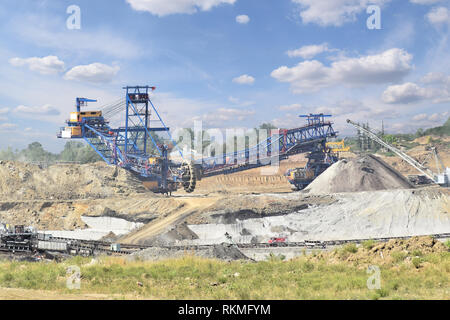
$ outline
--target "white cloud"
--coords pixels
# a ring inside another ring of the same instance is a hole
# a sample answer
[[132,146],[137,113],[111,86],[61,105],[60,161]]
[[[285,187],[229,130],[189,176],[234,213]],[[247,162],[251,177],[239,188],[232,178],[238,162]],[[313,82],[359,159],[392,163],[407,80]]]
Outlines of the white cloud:
[[240,24],[246,24],[250,22],[250,19],[248,15],[238,15],[236,18],[236,22]]
[[60,111],[50,105],[46,105],[39,107],[30,107],[22,105],[20,105],[14,109],[14,113],[16,113],[22,115],[49,115],[51,116],[60,114]]
[[209,11],[214,7],[218,6],[222,4],[234,4],[237,0],[126,0],[131,6],[134,10],[141,11],[146,11],[151,13],[160,17],[172,14],[191,14],[195,13],[199,11]]
[[293,93],[300,93],[319,90],[317,89],[343,84],[358,85],[395,82],[403,78],[412,68],[411,61],[413,56],[402,49],[394,48],[378,54],[360,57],[358,58],[343,58],[334,62],[328,67],[316,60],[300,62],[297,66],[290,68],[286,66],[280,67],[272,72],[271,76],[281,82],[286,82],[291,84],[291,89]]
[[391,1],[389,0],[328,0],[324,1],[312,0],[292,0],[292,2],[298,4],[300,7],[300,15],[304,23],[314,23],[323,26],[340,26],[348,22],[356,21],[356,15],[364,12],[369,5],[382,5]]
[[26,59],[16,57],[9,60],[10,64],[16,67],[27,66],[31,71],[35,71],[41,74],[47,75],[50,74],[56,74],[64,71],[64,66],[65,66],[64,62],[60,60],[57,56],[47,56],[42,58],[37,57],[25,58]]
[[449,112],[445,111],[447,112],[438,113],[434,113],[430,115],[425,113],[418,114],[412,117],[412,120],[421,123],[418,125],[433,125],[438,122],[447,121]]
[[234,104],[245,107],[255,104],[255,102],[253,101],[242,101],[241,99],[231,96],[227,99]]
[[390,86],[383,92],[382,98],[384,102],[394,104],[409,103],[423,100],[427,100],[433,103],[441,103],[450,101],[450,76],[437,72],[430,72],[420,79],[426,86],[422,87],[414,83],[408,82],[403,84]]
[[13,129],[18,127],[18,125],[17,124],[9,123],[2,123],[4,124],[0,124],[0,130],[8,130]]
[[326,43],[322,43],[324,44],[316,45],[310,45],[304,46],[298,49],[292,50],[287,51],[287,55],[290,57],[301,57],[304,59],[310,59],[319,54],[325,52],[329,51],[328,46]]
[[278,110],[283,111],[295,111],[300,110],[304,107],[300,104],[292,104],[290,105],[284,105],[277,107]]
[[76,66],[67,72],[64,77],[66,80],[70,80],[83,81],[94,83],[105,83],[110,82],[120,69],[120,67],[116,66],[110,66],[100,63],[92,63],[94,64]]
[[401,103],[410,103],[419,101],[430,97],[432,93],[429,89],[420,87],[414,83],[408,82],[403,84],[390,86],[386,89],[382,95],[382,100],[386,103],[394,104]]
[[428,118],[428,115],[424,113],[420,114],[418,114],[413,117],[412,120],[415,121],[420,121],[424,120]]
[[[158,90],[151,94],[152,101],[167,125],[173,130],[177,127],[192,127],[194,124],[191,116],[200,115],[202,116],[211,112],[223,106],[223,105],[214,101],[200,99],[182,98],[172,93],[166,92],[160,92]],[[123,125],[123,120],[119,125]]]
[[431,115],[427,118],[431,121],[438,121],[442,118],[441,117],[438,113],[435,113]]
[[198,116],[194,117],[190,120],[196,121],[194,120],[199,120],[204,121],[206,126],[212,126],[223,127],[225,122],[229,121],[233,122],[238,121],[242,121],[246,120],[249,116],[253,116],[256,112],[254,110],[250,110],[230,108],[219,108],[211,112]]
[[[330,114],[334,117],[330,118],[333,121],[335,130],[339,131],[341,135],[354,134],[354,129],[346,123],[346,119],[350,118],[350,120],[364,122],[368,119],[375,122],[379,120],[394,116],[395,112],[393,111],[391,106],[387,106],[383,104],[379,104],[379,101],[366,101],[349,99],[337,100],[333,99],[328,103],[316,106],[310,105],[301,105],[300,109],[295,110],[295,104],[292,106],[292,110],[285,110],[290,112],[276,119],[271,119],[271,122],[278,127],[283,128],[291,128],[301,126],[305,124],[305,120],[298,117],[300,114],[319,113]],[[286,109],[290,108],[282,108]]]
[[443,25],[446,24],[450,24],[450,10],[445,7],[436,7],[431,9],[431,11],[426,14],[426,18],[432,25],[437,26]]
[[411,3],[418,4],[427,5],[434,4],[440,2],[442,2],[442,0],[410,0]]
[[255,82],[255,78],[246,74],[242,75],[233,79],[232,81],[235,83],[242,84],[253,84]]
[[9,113],[10,109],[8,108],[0,108],[0,115],[6,114]]
[[14,35],[22,40],[41,48],[50,48],[54,51],[64,52],[67,55],[74,55],[84,56],[89,53],[97,53],[116,58],[134,58],[149,54],[149,50],[142,43],[136,42],[130,37],[124,37],[120,34],[102,27],[97,30],[93,30],[90,28],[82,29],[81,32],[72,31],[62,27],[65,23],[66,16],[63,14],[59,15],[28,14],[16,15],[8,24]]
[[322,106],[315,108],[314,113],[319,113],[330,114],[334,116],[340,116],[351,115],[357,112],[370,112],[370,115],[376,116],[385,111],[378,108],[369,109],[364,103],[360,101],[348,100],[343,100],[336,103],[330,107],[326,106]]
[[420,80],[424,83],[429,84],[439,84],[450,85],[450,76],[446,76],[445,74],[438,72],[431,72],[427,74]]

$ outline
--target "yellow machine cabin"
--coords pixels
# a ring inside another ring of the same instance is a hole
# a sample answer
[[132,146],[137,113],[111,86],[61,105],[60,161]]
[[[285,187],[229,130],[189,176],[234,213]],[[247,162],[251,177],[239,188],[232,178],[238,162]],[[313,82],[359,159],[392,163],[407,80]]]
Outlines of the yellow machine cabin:
[[61,131],[61,138],[69,139],[72,138],[81,138],[82,136],[82,130],[80,126],[72,126],[70,127],[65,127],[64,130]]
[[332,151],[330,152],[335,152],[333,153],[340,152],[346,152],[350,150],[350,146],[345,146],[344,141],[343,139],[342,141],[338,142],[328,142],[326,143],[326,147]]
[[84,111],[80,112],[71,112],[70,114],[70,118],[69,122],[81,122],[86,118],[97,118],[102,117],[102,111]]

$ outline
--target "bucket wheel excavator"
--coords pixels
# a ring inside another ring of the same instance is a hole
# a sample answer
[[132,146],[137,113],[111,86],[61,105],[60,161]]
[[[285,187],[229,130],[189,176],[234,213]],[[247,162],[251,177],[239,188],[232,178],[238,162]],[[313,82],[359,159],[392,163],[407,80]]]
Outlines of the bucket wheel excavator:
[[[186,192],[194,192],[197,179],[194,164],[184,159],[182,152],[178,148],[181,158],[181,162],[174,162],[168,159],[168,146],[162,143],[158,143],[155,132],[164,132],[168,134],[173,145],[177,148],[170,134],[170,130],[165,124],[151,100],[149,94],[150,90],[154,91],[156,87],[144,86],[126,86],[126,98],[112,104],[99,111],[86,111],[87,103],[97,101],[80,97],[76,99],[76,111],[71,113],[66,127],[61,128],[60,132],[57,134],[58,138],[71,139],[84,139],[107,164],[121,167],[135,174],[147,188],[156,193],[170,194],[182,186]],[[110,124],[110,118],[119,113],[125,113],[125,125],[113,128]]]
[[[259,167],[267,166],[296,154],[311,152],[309,156],[308,179],[311,179],[309,169],[314,169],[313,178],[335,159],[325,152],[327,139],[336,137],[337,133],[332,126],[332,122],[324,120],[331,115],[315,114],[299,116],[307,119],[307,124],[298,128],[273,130],[268,137],[263,139],[256,145],[242,150],[194,161],[186,160],[170,134],[170,130],[165,124],[150,98],[149,93],[156,87],[144,86],[127,86],[125,99],[117,101],[105,107],[100,111],[86,111],[87,104],[96,100],[76,98],[76,111],[71,113],[66,126],[61,128],[57,136],[64,139],[84,139],[107,164],[121,167],[135,174],[148,189],[156,193],[170,194],[182,187],[189,194],[194,191],[199,180],[203,177],[227,174]],[[173,161],[168,158],[169,146],[159,142],[156,132],[163,132],[168,135],[172,144],[181,157],[179,161]],[[110,119],[119,114],[124,115],[124,125],[112,127]]]

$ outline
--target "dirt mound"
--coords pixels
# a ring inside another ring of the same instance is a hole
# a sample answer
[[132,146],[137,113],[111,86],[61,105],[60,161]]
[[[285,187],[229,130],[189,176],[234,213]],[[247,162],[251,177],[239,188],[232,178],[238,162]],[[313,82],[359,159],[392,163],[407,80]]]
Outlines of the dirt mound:
[[[331,252],[326,252],[310,258],[320,260],[325,258],[328,262],[335,263],[348,262],[354,264],[364,266],[368,264],[376,264],[380,265],[387,264],[415,263],[418,268],[422,262],[420,258],[425,255],[435,253],[450,252],[449,248],[443,243],[428,236],[422,237],[413,237],[406,240],[394,239],[387,242],[369,244],[367,242],[358,248],[354,245],[350,244]],[[417,262],[412,262],[415,257]]]
[[189,240],[198,239],[198,236],[188,228],[186,223],[182,223],[184,224],[178,224],[167,233],[167,236],[174,240],[184,240],[188,239]]
[[49,199],[53,200],[62,199],[67,200],[71,199],[102,198],[110,197],[118,194],[125,195],[147,192],[140,181],[132,174],[126,170],[100,162],[92,164],[80,165],[75,164],[65,165],[54,165],[47,168],[43,169],[36,165],[22,163],[18,162],[0,161],[0,196],[4,199],[12,200],[15,199],[26,200]]
[[242,253],[237,247],[227,244],[224,243],[219,245],[215,245],[212,250],[212,257],[210,258],[218,258],[218,259],[231,261],[232,260],[248,260],[249,258]]
[[117,241],[118,237],[115,233],[111,231],[112,232],[110,232],[106,235],[99,240],[101,241],[108,242],[112,242],[110,243]]
[[178,224],[173,227],[168,231],[160,235],[142,241],[142,243],[146,245],[159,246],[169,246],[174,244],[178,241],[183,240],[191,240],[198,239],[198,236],[188,228],[188,227],[185,221],[184,223]]
[[323,194],[347,192],[370,191],[393,189],[405,189],[414,187],[400,173],[381,160],[369,155],[348,160],[342,160],[334,164],[325,171],[308,186],[304,191],[316,194]]
[[246,256],[236,247],[230,244],[223,243],[206,248],[196,249],[197,250],[181,247],[178,248],[174,247],[170,248],[165,247],[153,247],[131,254],[129,259],[133,260],[154,261],[175,258],[179,258],[191,255],[204,258],[213,259],[217,259],[229,261],[238,260],[251,260]]

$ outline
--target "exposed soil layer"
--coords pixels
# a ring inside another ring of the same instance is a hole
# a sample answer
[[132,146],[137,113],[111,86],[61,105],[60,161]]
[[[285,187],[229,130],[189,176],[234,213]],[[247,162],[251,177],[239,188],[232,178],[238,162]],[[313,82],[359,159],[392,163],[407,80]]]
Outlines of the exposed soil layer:
[[122,195],[118,195],[114,197],[102,199],[54,200],[4,201],[0,201],[0,222],[4,222],[17,225],[29,225],[37,228],[40,230],[72,230],[86,227],[85,223],[81,220],[81,216],[90,216],[97,217],[104,216],[116,218],[121,218],[129,221],[147,223],[157,218],[162,214],[169,214],[180,209],[184,205],[182,201],[178,201],[172,198],[166,198],[145,193],[127,197]]
[[305,166],[307,161],[307,160],[303,154],[290,157],[288,160],[284,160],[280,162],[278,167],[264,167],[247,170],[230,174],[204,178],[198,182],[195,193],[209,193],[230,194],[235,193],[246,194],[254,192],[291,192],[291,186],[284,175],[288,169]]
[[151,195],[143,186],[141,182],[132,174],[128,171],[115,166],[109,166],[102,162],[86,165],[79,165],[75,164],[65,165],[54,165],[47,168],[42,168],[36,165],[17,162],[5,161],[0,161],[0,195],[3,200],[68,200],[92,198],[98,199],[112,197],[118,195],[123,195],[127,196],[142,193],[147,193]]

